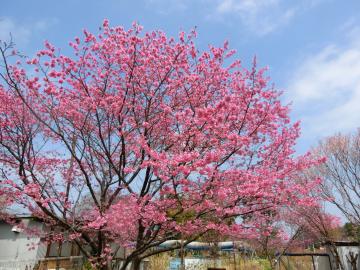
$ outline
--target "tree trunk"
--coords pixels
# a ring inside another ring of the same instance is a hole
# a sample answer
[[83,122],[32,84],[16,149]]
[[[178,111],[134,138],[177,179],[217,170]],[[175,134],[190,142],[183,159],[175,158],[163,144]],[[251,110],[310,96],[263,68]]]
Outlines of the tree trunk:
[[341,260],[339,253],[338,253],[336,245],[335,245],[332,243],[330,243],[330,251],[334,257],[335,259],[335,269],[338,270],[343,270],[345,269]]
[[127,266],[129,265],[129,261],[127,260],[123,261],[123,262],[121,266],[120,270],[126,270]]
[[185,265],[184,254],[185,256],[184,251],[184,244],[183,239],[181,239],[181,243],[180,254],[180,260],[181,258],[180,265],[180,270],[185,270]]
[[131,270],[140,270],[140,268],[141,260],[138,258],[134,258],[131,262]]
[[353,252],[349,252],[349,255],[345,257],[347,257],[347,259],[351,265],[352,270],[357,270],[358,268],[357,269],[358,254],[354,255],[354,253]]
[[123,262],[120,268],[120,270],[127,270],[129,265],[131,270],[140,270],[141,260],[140,258],[136,257],[127,257]]
[[102,270],[111,270],[112,269],[111,264],[112,263],[107,263],[109,264],[103,265],[99,268],[97,269]]

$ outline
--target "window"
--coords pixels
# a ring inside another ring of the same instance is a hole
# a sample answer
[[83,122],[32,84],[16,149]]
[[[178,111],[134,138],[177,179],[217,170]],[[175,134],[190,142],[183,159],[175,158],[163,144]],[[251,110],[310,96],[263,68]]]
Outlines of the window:
[[47,249],[47,253],[46,257],[63,257],[78,256],[80,255],[80,251],[78,247],[75,243],[67,242],[59,243],[61,242],[56,242],[49,244]]
[[48,245],[48,248],[46,257],[57,257],[61,256],[61,243],[59,242],[53,242]]

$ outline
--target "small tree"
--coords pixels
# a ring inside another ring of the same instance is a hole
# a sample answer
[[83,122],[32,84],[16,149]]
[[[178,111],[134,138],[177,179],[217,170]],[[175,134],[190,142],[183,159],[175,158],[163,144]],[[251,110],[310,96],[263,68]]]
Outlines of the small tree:
[[[318,182],[311,180],[299,180],[298,173],[316,163],[309,155],[294,157],[294,145],[299,133],[299,123],[291,124],[288,115],[289,108],[280,104],[278,91],[268,85],[268,79],[264,77],[265,69],[257,70],[255,61],[251,70],[242,69],[238,60],[230,63],[229,58],[234,52],[228,49],[227,43],[218,48],[210,46],[208,51],[200,53],[193,43],[195,32],[187,36],[181,32],[177,41],[158,31],[141,34],[141,26],[135,25],[129,31],[119,27],[111,28],[106,20],[98,37],[86,31],[83,42],[78,37],[70,44],[73,49],[72,56],[63,55],[49,43],[32,59],[28,59],[26,70],[20,60],[11,60],[18,55],[11,44],[2,44],[0,51],[2,58],[2,68],[0,90],[0,162],[2,170],[2,187],[16,196],[7,196],[7,201],[25,209],[48,225],[62,228],[62,233],[49,233],[44,236],[49,241],[63,241],[68,238],[76,243],[87,258],[99,269],[109,269],[115,246],[132,246],[131,251],[125,259],[122,270],[130,263],[137,270],[142,259],[179,246],[160,250],[155,248],[166,240],[183,237],[189,243],[210,231],[215,231],[224,235],[258,236],[256,214],[266,210],[276,211],[285,205],[309,203],[307,194]],[[177,222],[185,213],[191,213],[184,222]],[[236,223],[228,223],[229,218],[236,218]],[[77,207],[87,201],[86,207]]]
[[282,230],[283,229],[280,223],[280,219],[277,215],[277,213],[267,212],[270,214],[264,216],[262,221],[258,229],[260,233],[259,236],[254,239],[250,242],[257,251],[259,255],[265,258],[269,261],[270,267],[271,269],[275,269],[276,263],[276,256],[283,251],[285,252],[286,247],[286,236]]

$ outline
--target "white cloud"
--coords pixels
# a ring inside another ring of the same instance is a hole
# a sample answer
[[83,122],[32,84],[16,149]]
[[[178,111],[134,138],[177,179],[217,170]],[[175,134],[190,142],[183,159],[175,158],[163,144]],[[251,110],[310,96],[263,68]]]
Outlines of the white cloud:
[[219,12],[244,12],[255,13],[259,12],[259,10],[279,4],[279,0],[257,0],[259,1],[251,0],[223,0],[218,4],[217,8]]
[[288,98],[293,100],[295,112],[300,115],[303,123],[303,132],[305,137],[323,137],[339,131],[348,132],[360,126],[360,36],[353,35],[355,29],[353,26],[346,34],[350,39],[345,47],[333,44],[325,47],[317,53],[306,58],[295,71],[287,88],[289,92]]
[[281,0],[224,0],[219,2],[216,8],[216,14],[219,15],[224,16],[228,14],[232,14],[239,17],[241,20],[242,24],[246,26],[249,30],[259,35],[264,35],[274,31],[276,29],[282,25],[286,24],[295,14],[295,8],[288,8],[284,10],[281,6]]
[[7,41],[10,39],[10,35],[12,36],[13,40],[15,40],[18,42],[23,43],[27,43],[31,34],[31,30],[25,26],[21,26],[17,25],[14,21],[8,18],[1,18],[0,21],[0,40],[3,41]]
[[243,26],[254,34],[259,36],[263,36],[277,30],[286,25],[297,15],[309,9],[313,8],[323,2],[333,1],[331,0],[301,0],[297,1],[277,0],[218,0],[215,12],[209,17],[212,19],[217,19],[228,20],[228,16],[231,15],[239,19]]
[[161,14],[168,15],[172,13],[185,12],[195,7],[203,15],[203,19],[229,24],[239,24],[252,34],[259,36],[264,36],[288,24],[295,16],[324,2],[334,1],[332,0],[299,0],[295,1],[281,0],[145,0],[145,4],[150,8]]
[[9,41],[11,36],[14,42],[18,45],[22,46],[27,45],[32,35],[36,32],[40,32],[45,30],[52,24],[56,23],[56,19],[48,20],[41,20],[25,23],[27,24],[22,24],[10,18],[6,17],[2,18],[0,16],[0,40],[5,41]]

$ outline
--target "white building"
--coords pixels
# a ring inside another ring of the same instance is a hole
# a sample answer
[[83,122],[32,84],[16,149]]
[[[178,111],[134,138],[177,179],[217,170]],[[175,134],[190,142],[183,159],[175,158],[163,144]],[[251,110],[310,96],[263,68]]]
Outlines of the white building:
[[[83,261],[78,248],[71,243],[65,243],[59,244],[55,243],[48,245],[38,236],[27,236],[19,226],[9,224],[2,220],[0,220],[0,270],[13,270],[17,269],[22,270],[26,269],[31,270],[36,266],[40,269],[54,269],[58,266],[73,265],[82,264]],[[36,218],[23,216],[25,217],[18,217],[19,221],[25,226],[30,229],[41,231],[46,229],[41,221],[37,220]]]

